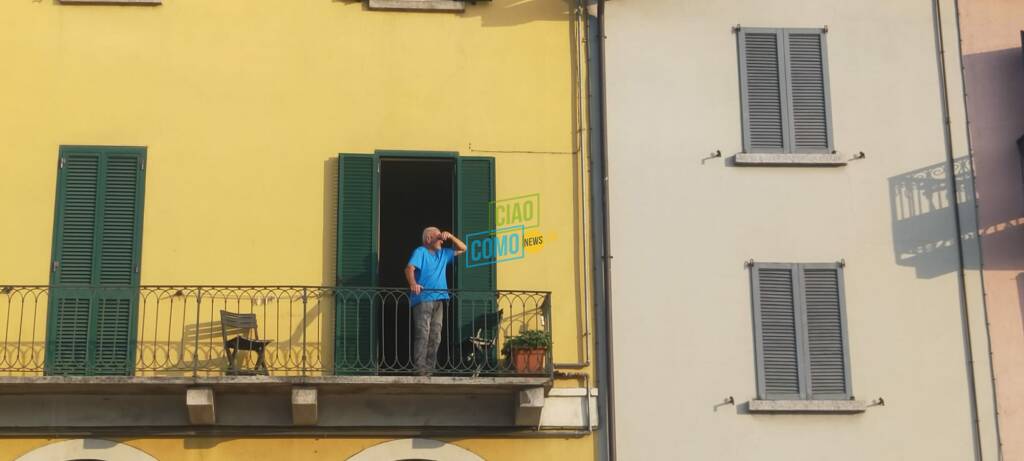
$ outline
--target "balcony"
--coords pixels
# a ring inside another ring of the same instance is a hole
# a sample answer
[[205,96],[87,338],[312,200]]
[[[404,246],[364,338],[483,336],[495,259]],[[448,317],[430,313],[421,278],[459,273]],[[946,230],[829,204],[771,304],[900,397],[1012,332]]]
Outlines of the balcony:
[[[414,432],[426,429],[488,431],[592,427],[595,401],[589,391],[551,388],[554,376],[551,347],[534,370],[517,369],[503,350],[511,338],[531,330],[551,335],[551,293],[538,291],[447,291],[442,338],[435,367],[426,377],[413,365],[412,320],[407,289],[300,286],[151,286],[129,287],[46,286],[0,286],[0,406],[9,410],[0,415],[0,427],[50,434],[83,430],[98,431],[132,427],[155,434],[191,434],[209,427],[319,434],[345,434],[375,426],[383,434]],[[240,314],[256,323],[250,339],[266,341],[262,362],[257,352],[240,350],[232,363],[224,344],[236,335],[224,324],[233,314]]]
[[[146,286],[135,287],[5,286],[0,289],[0,380],[6,392],[47,392],[50,387],[83,389],[112,386],[209,384],[221,387],[300,384],[421,389],[431,386],[455,390],[475,387],[502,388],[530,387],[549,383],[553,372],[550,347],[540,368],[529,371],[517,370],[501,350],[508,338],[533,329],[550,334],[550,293],[537,291],[447,291],[442,339],[434,369],[425,377],[413,365],[412,317],[408,290],[391,288],[349,288],[306,286]],[[244,314],[256,324],[249,337],[266,342],[261,361],[257,351],[239,351],[232,365],[225,343],[236,335],[222,320],[232,314]]]

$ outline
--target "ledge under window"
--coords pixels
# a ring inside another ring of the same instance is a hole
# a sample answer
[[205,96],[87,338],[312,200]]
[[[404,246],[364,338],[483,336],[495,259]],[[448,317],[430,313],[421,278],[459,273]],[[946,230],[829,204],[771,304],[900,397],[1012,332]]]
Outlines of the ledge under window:
[[370,9],[411,10],[448,11],[453,11],[460,12],[465,10],[466,1],[452,0],[367,0],[367,4]]
[[69,4],[98,4],[143,5],[160,5],[163,0],[59,0],[60,3]]
[[744,166],[769,165],[798,166],[802,165],[817,166],[841,166],[845,165],[849,162],[839,154],[817,153],[813,154],[803,153],[737,153],[734,158],[735,164]]
[[867,402],[855,400],[750,400],[748,410],[752,413],[838,413],[842,414],[849,413],[861,413],[867,410]]

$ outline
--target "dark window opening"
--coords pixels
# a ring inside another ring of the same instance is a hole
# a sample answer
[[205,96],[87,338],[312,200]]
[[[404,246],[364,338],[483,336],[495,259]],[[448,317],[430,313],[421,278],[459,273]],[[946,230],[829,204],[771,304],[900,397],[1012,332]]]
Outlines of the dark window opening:
[[[444,231],[455,232],[455,203],[454,184],[455,162],[449,159],[411,158],[385,158],[380,161],[379,254],[377,286],[408,289],[404,270],[414,249],[422,244],[422,229],[433,225]],[[387,297],[381,304],[381,331],[379,349],[382,369],[393,369],[412,362],[412,344],[411,315],[406,297]],[[449,288],[455,288],[453,267],[449,266],[447,277]],[[438,361],[442,364],[448,341],[442,340]],[[447,328],[451,317],[450,305],[445,314]]]

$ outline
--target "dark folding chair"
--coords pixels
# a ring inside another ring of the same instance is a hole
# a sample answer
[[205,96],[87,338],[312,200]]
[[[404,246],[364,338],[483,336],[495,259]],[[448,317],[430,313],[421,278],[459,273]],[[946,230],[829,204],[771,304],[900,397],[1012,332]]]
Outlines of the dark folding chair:
[[463,344],[463,350],[467,352],[465,362],[473,368],[473,377],[478,377],[482,371],[492,371],[496,366],[496,354],[497,334],[503,311],[499,311],[481,315],[476,318],[474,322],[476,329],[474,336],[468,337]]
[[[239,314],[221,310],[221,328],[224,346],[228,361],[227,375],[269,375],[265,359],[266,346],[273,340],[259,340],[256,315],[252,313],[246,314]],[[253,370],[239,370],[236,362],[239,351],[253,351],[257,353],[257,360]]]

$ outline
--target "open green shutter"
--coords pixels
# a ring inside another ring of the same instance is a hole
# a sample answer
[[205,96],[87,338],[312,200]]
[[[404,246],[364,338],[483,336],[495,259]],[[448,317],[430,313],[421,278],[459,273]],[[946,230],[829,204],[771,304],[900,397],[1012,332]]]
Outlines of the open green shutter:
[[55,287],[51,293],[46,373],[56,375],[131,375],[134,356],[144,182],[143,167],[146,152],[140,148],[64,147],[61,151],[58,183],[51,284]]
[[358,154],[339,154],[339,161],[337,255],[337,278],[335,328],[335,368],[337,374],[375,373],[377,366],[378,314],[373,290],[366,289],[377,285],[377,247],[377,159],[374,155]]
[[112,152],[103,157],[102,193],[98,266],[98,280],[101,287],[97,293],[95,308],[95,350],[92,374],[105,375],[131,375],[136,339],[136,305],[138,298],[140,247],[139,243],[142,212],[143,176],[143,157],[139,154]]
[[[473,350],[466,344],[466,340],[478,333],[487,338],[495,337],[499,321],[497,312],[498,308],[496,293],[496,269],[492,260],[490,264],[477,259],[468,264],[469,254],[464,254],[458,264],[457,275],[458,301],[455,307],[456,322],[454,335],[462,360]],[[457,170],[457,233],[463,240],[472,240],[471,234],[492,231],[494,227],[490,207],[495,198],[495,163],[492,157],[463,157],[458,159]],[[496,363],[496,357],[488,357],[490,363]]]
[[81,153],[77,155],[69,155],[62,152],[59,161],[53,256],[50,283],[53,287],[50,294],[46,356],[46,373],[52,375],[86,375],[91,329],[89,324],[92,294],[87,286],[92,285],[94,251],[97,233],[96,220],[99,203],[100,153]]

